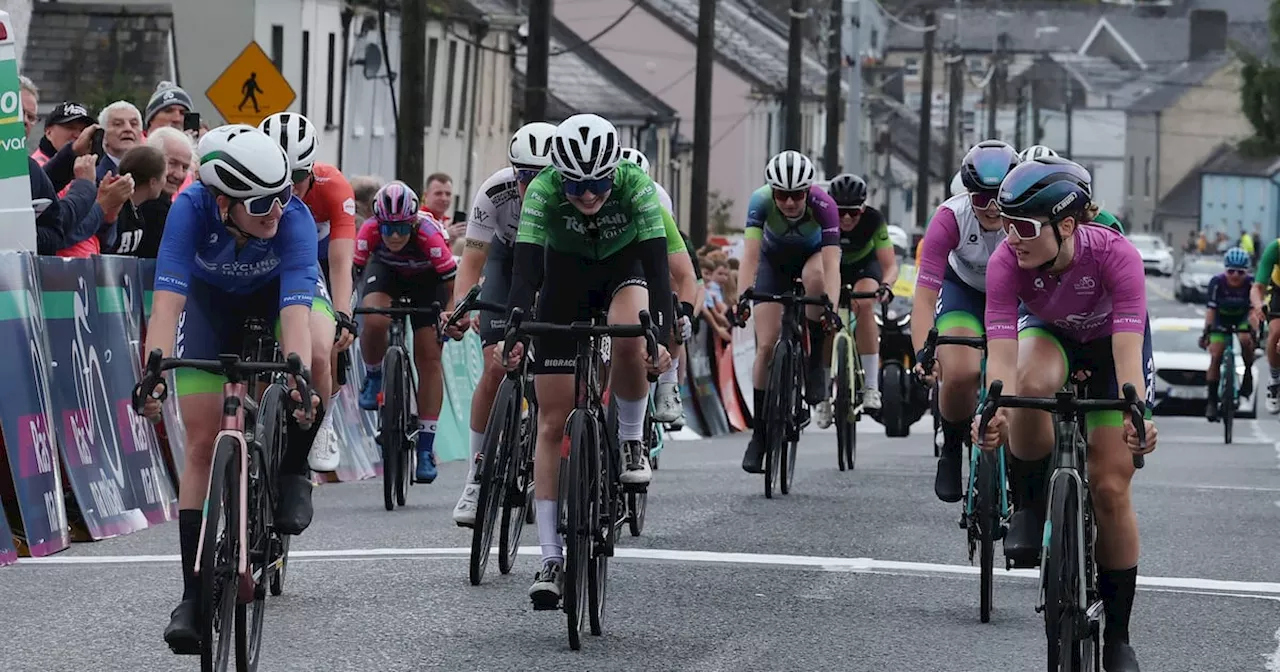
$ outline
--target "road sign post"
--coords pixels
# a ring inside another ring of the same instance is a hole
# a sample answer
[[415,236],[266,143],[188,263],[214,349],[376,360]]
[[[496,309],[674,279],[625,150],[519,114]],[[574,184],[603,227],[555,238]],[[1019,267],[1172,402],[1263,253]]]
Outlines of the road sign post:
[[295,92],[273,62],[256,42],[251,42],[214,82],[205,93],[228,124],[241,123],[255,126],[268,116],[287,110],[296,97]]

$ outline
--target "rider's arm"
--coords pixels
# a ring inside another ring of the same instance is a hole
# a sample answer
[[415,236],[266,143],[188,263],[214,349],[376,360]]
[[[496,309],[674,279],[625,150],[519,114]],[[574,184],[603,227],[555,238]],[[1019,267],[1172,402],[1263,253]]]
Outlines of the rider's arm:
[[444,309],[446,312],[452,310],[457,298],[454,294],[455,280],[458,268],[450,250],[450,247],[439,228],[428,218],[422,217],[416,240],[425,257],[429,259],[437,276],[444,285],[449,297]]
[[356,235],[355,202],[353,189],[340,172],[326,184],[325,196],[330,200],[328,207],[330,215],[330,229],[328,254],[333,305],[335,311],[350,316],[353,290],[352,270],[353,262],[354,240]]
[[744,293],[755,286],[757,272],[760,260],[765,221],[774,207],[771,189],[767,185],[753,192],[748,204],[747,217],[744,228],[744,248],[739,270],[739,292]]
[[370,258],[381,242],[378,222],[373,217],[363,223],[359,228],[354,247],[353,265],[357,272],[362,273]]
[[303,362],[310,362],[312,349],[310,325],[310,312],[318,282],[319,268],[314,252],[318,244],[316,224],[309,210],[299,203],[296,207],[288,208],[281,219],[275,240],[276,252],[281,257],[280,284],[280,344],[282,352],[286,358],[291,354],[297,354]]
[[664,211],[658,197],[656,187],[650,178],[642,172],[635,171],[640,186],[632,191],[635,195],[631,200],[632,221],[637,230],[635,243],[648,287],[649,311],[652,318],[658,343],[668,347],[674,314],[672,302],[671,271],[669,264],[667,231],[664,220]]
[[959,245],[959,227],[954,213],[950,208],[938,207],[930,222],[920,245],[921,253],[917,265],[917,277],[913,297],[912,320],[912,332],[913,350],[918,353],[924,346],[928,333],[935,324],[935,304],[945,276],[950,252]]
[[190,269],[195,263],[197,240],[203,237],[197,226],[203,216],[213,216],[209,213],[201,212],[191,195],[184,195],[175,200],[168,214],[157,256],[151,314],[148,324],[146,352],[159,348],[165,357],[171,356],[174,346],[178,321],[183,310],[192,279]]
[[890,287],[894,286],[898,279],[899,269],[893,243],[889,236],[887,226],[882,216],[878,211],[874,211],[881,222],[872,238],[873,248],[882,271],[882,283]]
[[1102,285],[1112,298],[1112,344],[1116,378],[1118,385],[1133,384],[1139,399],[1146,399],[1147,381],[1144,375],[1143,348],[1148,319],[1146,295],[1145,272],[1141,255],[1130,243],[1112,246],[1112,255],[1102,267]]
[[513,255],[511,284],[507,308],[508,315],[516,307],[527,315],[543,280],[547,234],[546,225],[553,215],[552,208],[558,186],[549,172],[544,171],[528,185],[523,202]]
[[[1017,393],[1018,328],[1017,263],[1012,250],[1007,244],[1002,242],[990,259],[987,268],[987,294],[984,321],[988,340],[987,363],[987,381],[1003,380],[1003,395],[1013,395]],[[917,294],[917,306],[920,298]]]
[[823,267],[825,291],[833,306],[839,301],[841,284],[840,260],[841,256],[839,218],[838,210],[832,197],[816,185],[810,188],[809,206],[821,228],[822,263]]
[[1219,293],[1221,289],[1221,275],[1213,277],[1210,281],[1207,293],[1208,294],[1206,306],[1204,329],[1206,333],[1211,329],[1216,317],[1216,311],[1218,307],[1218,303]]
[[454,304],[462,298],[457,292],[464,294],[479,281],[487,259],[488,249],[493,239],[497,216],[490,197],[483,187],[474,195],[472,213],[467,222],[466,239],[455,285]]
[[1251,300],[1254,306],[1259,309],[1264,309],[1267,285],[1273,281],[1277,261],[1280,256],[1280,238],[1268,244],[1261,255],[1255,277],[1255,283],[1251,292]]

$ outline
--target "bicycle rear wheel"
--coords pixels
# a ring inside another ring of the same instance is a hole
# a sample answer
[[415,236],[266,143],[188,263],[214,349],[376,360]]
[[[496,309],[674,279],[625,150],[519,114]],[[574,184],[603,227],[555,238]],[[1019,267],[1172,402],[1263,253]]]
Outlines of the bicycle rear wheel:
[[510,445],[519,437],[512,437],[518,429],[519,418],[517,414],[513,424],[513,412],[518,413],[512,388],[505,381],[500,388],[489,418],[484,437],[479,495],[470,551],[469,578],[472,585],[479,585],[482,581],[488,563],[495,525],[507,486],[507,474],[512,451]]
[[854,402],[854,384],[853,364],[851,360],[850,349],[838,342],[836,346],[837,382],[834,411],[836,420],[838,464],[840,471],[854,470],[856,462],[856,419],[853,412]]
[[618,477],[621,473],[620,456],[617,444],[610,437],[617,434],[607,434],[607,425],[595,422],[598,440],[597,445],[603,447],[603,452],[597,453],[594,459],[594,472],[597,477],[592,488],[595,506],[592,520],[596,522],[592,534],[591,560],[588,579],[590,634],[597,636],[602,634],[603,615],[606,602],[609,557],[613,555],[622,520],[624,504]]
[[258,488],[262,494],[261,508],[257,509],[267,533],[266,564],[262,573],[266,576],[271,596],[282,595],[288,560],[289,536],[279,534],[266,524],[274,510],[273,499],[279,473],[279,465],[287,445],[287,422],[288,416],[286,398],[287,393],[283,386],[272,384],[264,393],[260,403],[256,426],[255,435],[260,449],[259,453],[265,464],[265,485],[262,477],[258,479]]
[[787,426],[792,405],[789,398],[789,386],[791,382],[791,375],[788,370],[791,360],[789,353],[790,345],[785,339],[779,341],[775,349],[770,368],[769,386],[766,399],[767,419],[765,443],[765,494],[767,498],[773,498],[774,490],[778,485],[782,462],[784,457],[783,446],[787,439]]
[[393,511],[398,500],[403,503],[403,470],[407,469],[403,457],[405,437],[403,431],[404,400],[400,397],[402,391],[400,383],[402,379],[404,366],[403,353],[400,349],[392,347],[384,354],[383,371],[384,388],[382,405],[380,409],[380,426],[379,439],[382,449],[384,475],[383,484],[384,506],[387,511]]
[[977,496],[976,522],[978,529],[980,560],[980,622],[985,623],[990,621],[993,598],[994,550],[996,532],[1001,521],[998,512],[999,502],[997,468],[998,456],[994,453],[983,450],[979,450],[976,480]]
[[201,537],[199,571],[201,594],[201,672],[225,672],[231,660],[233,643],[237,638],[235,655],[243,661],[243,609],[238,608],[238,586],[237,565],[239,549],[239,445],[234,439],[224,438],[215,445]]
[[590,417],[582,411],[574,411],[570,423],[570,449],[563,501],[567,514],[565,534],[565,574],[562,601],[567,620],[570,647],[574,650],[581,649],[581,635],[587,620],[588,594],[588,577],[591,566],[593,511],[595,499],[592,489],[593,474],[599,470],[593,468],[592,457],[598,450],[598,434]]
[[1078,629],[1077,622],[1082,620],[1079,590],[1080,585],[1078,492],[1075,480],[1066,475],[1051,483],[1052,492],[1046,533],[1047,547],[1043,577],[1044,585],[1047,650],[1047,671],[1052,672],[1073,672],[1081,669],[1086,658],[1082,655],[1082,641],[1089,634]]
[[530,404],[526,411],[521,407],[518,421],[519,431],[514,443],[508,447],[512,454],[509,461],[500,523],[502,532],[499,541],[499,569],[502,574],[508,574],[512,568],[519,549],[519,542],[525,525],[532,522],[531,517],[535,507],[529,506],[533,498],[533,453],[536,436],[535,427],[536,409]]
[[1220,397],[1221,401],[1221,418],[1223,425],[1225,444],[1231,444],[1233,439],[1233,423],[1235,414],[1236,400],[1235,373],[1234,354],[1228,350],[1224,355],[1223,372]]

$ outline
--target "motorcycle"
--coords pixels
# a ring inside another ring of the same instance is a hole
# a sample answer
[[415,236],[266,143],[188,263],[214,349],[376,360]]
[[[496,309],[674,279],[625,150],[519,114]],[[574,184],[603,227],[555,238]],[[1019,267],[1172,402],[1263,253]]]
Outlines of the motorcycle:
[[911,338],[911,321],[912,301],[909,296],[898,296],[875,313],[875,320],[880,329],[880,388],[882,400],[882,409],[867,413],[884,426],[887,437],[905,437],[909,435],[911,425],[921,419],[930,408],[931,403],[929,390],[916,376],[913,371],[916,360]]

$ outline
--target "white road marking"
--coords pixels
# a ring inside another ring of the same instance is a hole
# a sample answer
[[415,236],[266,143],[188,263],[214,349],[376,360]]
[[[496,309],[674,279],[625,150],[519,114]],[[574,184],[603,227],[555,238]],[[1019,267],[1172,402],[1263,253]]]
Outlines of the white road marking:
[[[862,557],[809,556],[662,549],[617,548],[615,558],[695,564],[725,564],[794,567],[834,572],[877,573],[910,575],[971,576],[980,574],[977,566],[885,560]],[[1138,576],[1138,585],[1145,588],[1195,591],[1218,594],[1264,595],[1280,596],[1280,583],[1181,577]],[[290,560],[366,559],[428,557],[468,557],[470,547],[437,547],[433,548],[391,548],[312,550],[295,550],[290,553]],[[59,556],[22,559],[17,566],[90,565],[178,563],[181,556],[175,555]],[[1038,570],[1020,570],[998,570],[997,575],[1028,579],[1039,579]],[[537,555],[540,549],[534,546],[520,547],[520,554]]]

